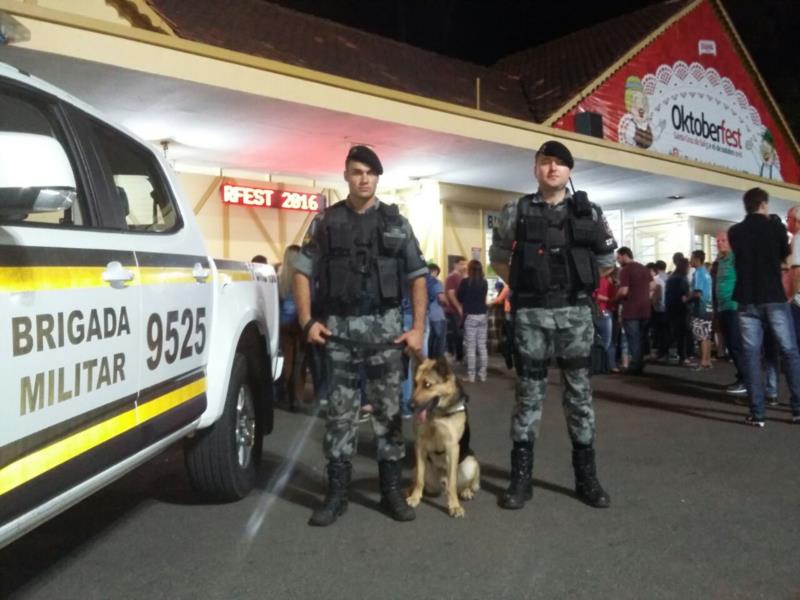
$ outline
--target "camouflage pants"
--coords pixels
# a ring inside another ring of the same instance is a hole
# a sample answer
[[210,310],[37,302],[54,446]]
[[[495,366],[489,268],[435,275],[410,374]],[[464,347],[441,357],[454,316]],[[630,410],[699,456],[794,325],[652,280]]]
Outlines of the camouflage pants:
[[594,442],[595,422],[590,383],[589,360],[594,333],[594,327],[590,308],[585,305],[551,309],[539,308],[519,308],[515,316],[516,361],[518,378],[515,391],[516,406],[511,421],[511,437],[513,441],[535,441],[538,436],[543,404],[547,387],[547,364],[550,358],[556,356],[560,367],[563,390],[563,406],[570,436],[573,442],[590,445]]
[[[400,411],[400,392],[403,373],[402,352],[398,349],[377,350],[328,341],[324,346],[328,363],[329,388],[326,430],[323,449],[327,459],[349,459],[354,452],[358,427],[358,416],[363,390],[369,403],[373,406],[372,425],[377,441],[377,460],[398,460],[404,457],[405,452]],[[326,324],[333,334],[353,341],[371,343],[390,343],[402,333],[402,316],[399,309],[392,309],[381,314],[352,317],[328,317]]]

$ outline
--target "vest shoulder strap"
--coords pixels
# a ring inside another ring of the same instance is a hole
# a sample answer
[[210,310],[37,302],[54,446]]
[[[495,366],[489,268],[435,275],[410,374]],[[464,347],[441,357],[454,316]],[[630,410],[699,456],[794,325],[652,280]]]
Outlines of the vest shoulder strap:
[[325,212],[323,218],[324,221],[329,224],[333,223],[338,225],[346,223],[348,220],[348,215],[345,201],[343,200],[337,202],[328,208]]
[[388,224],[395,226],[402,226],[402,218],[400,214],[398,205],[394,204],[388,204],[381,202],[378,206],[378,211],[383,221]]

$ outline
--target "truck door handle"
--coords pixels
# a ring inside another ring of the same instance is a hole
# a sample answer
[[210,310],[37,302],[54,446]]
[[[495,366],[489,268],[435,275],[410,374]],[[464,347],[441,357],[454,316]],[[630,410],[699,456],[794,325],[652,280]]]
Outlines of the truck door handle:
[[113,261],[107,264],[107,269],[102,274],[103,281],[112,285],[112,287],[116,284],[120,284],[134,280],[135,274],[131,271],[125,269],[119,261]]
[[198,283],[202,283],[206,281],[210,274],[210,269],[202,267],[201,263],[196,263],[193,268],[192,275]]

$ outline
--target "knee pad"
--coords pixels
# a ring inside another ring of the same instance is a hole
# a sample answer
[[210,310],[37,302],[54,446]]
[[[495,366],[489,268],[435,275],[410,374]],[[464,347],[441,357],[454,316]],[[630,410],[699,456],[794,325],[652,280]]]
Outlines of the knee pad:
[[568,358],[562,357],[557,357],[557,362],[560,368],[563,370],[590,369],[592,364],[591,356],[583,356],[581,357],[572,357]]
[[514,361],[518,377],[523,379],[542,380],[547,378],[549,359],[535,359],[528,356],[524,356],[516,351]]

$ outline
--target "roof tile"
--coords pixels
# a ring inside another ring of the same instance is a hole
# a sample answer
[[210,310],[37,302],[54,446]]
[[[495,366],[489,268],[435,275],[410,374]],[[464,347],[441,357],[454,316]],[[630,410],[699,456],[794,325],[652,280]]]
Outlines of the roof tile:
[[481,109],[510,117],[543,122],[635,45],[668,19],[689,4],[692,0],[673,0],[604,22],[543,45],[516,53],[501,60],[493,67],[485,67],[451,58],[260,0],[238,0],[235,4],[209,0],[146,0],[183,38],[455,104],[474,108],[476,103],[476,79],[480,78]]

